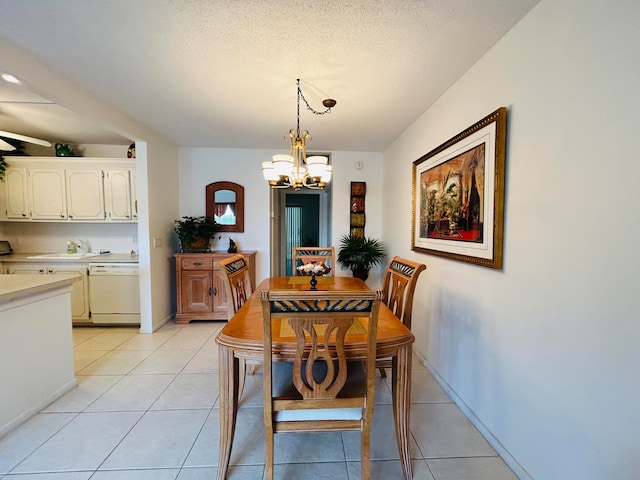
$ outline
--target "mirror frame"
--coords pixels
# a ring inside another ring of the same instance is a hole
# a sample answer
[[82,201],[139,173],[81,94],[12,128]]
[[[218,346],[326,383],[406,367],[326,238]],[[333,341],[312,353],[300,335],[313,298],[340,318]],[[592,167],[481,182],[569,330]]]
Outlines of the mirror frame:
[[219,225],[219,232],[244,232],[244,187],[233,182],[221,181],[211,183],[206,186],[206,214],[207,218],[213,221],[214,217],[215,193],[221,190],[229,190],[234,192],[236,197],[236,209],[235,213],[236,217],[236,225]]

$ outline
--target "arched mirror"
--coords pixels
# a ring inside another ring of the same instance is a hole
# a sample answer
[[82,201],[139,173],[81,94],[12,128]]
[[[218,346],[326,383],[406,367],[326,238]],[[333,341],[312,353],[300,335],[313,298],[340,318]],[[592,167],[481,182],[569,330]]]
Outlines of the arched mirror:
[[219,232],[244,232],[244,187],[233,182],[214,182],[206,186],[206,214],[207,218],[215,220],[220,226]]

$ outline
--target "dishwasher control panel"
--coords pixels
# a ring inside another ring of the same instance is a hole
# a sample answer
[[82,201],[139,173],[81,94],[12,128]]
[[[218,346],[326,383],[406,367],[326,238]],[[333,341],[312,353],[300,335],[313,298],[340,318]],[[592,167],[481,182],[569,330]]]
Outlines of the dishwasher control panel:
[[138,275],[139,271],[138,263],[89,263],[89,275]]

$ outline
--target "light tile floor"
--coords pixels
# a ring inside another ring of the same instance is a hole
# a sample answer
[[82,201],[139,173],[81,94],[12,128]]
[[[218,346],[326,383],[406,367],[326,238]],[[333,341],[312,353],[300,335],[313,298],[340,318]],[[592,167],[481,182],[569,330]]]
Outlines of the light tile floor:
[[[200,322],[187,325],[168,324],[154,334],[139,334],[136,328],[77,328],[73,330],[75,368],[78,386],[0,441],[0,480],[189,480],[214,479],[217,472],[219,427],[217,348],[213,339],[224,323]],[[411,415],[412,453],[415,480],[517,480],[513,473],[440,387],[427,370],[414,360]],[[360,478],[358,432],[275,435],[275,474],[277,479],[309,479],[354,480]],[[264,447],[261,402],[261,375],[259,371],[248,377],[239,412],[228,480],[262,479]],[[389,381],[378,377],[372,441],[372,479],[388,480],[402,478],[394,434]]]

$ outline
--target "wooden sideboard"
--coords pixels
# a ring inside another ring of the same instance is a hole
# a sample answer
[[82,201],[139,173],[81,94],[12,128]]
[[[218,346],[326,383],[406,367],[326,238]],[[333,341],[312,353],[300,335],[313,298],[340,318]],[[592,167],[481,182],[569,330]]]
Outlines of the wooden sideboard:
[[[177,304],[176,323],[183,324],[196,320],[228,320],[227,299],[223,278],[223,274],[220,270],[219,261],[236,254],[215,251],[210,253],[179,253],[174,255],[176,263],[176,294]],[[252,286],[255,287],[255,259],[256,251],[239,251],[244,257],[248,265]]]

